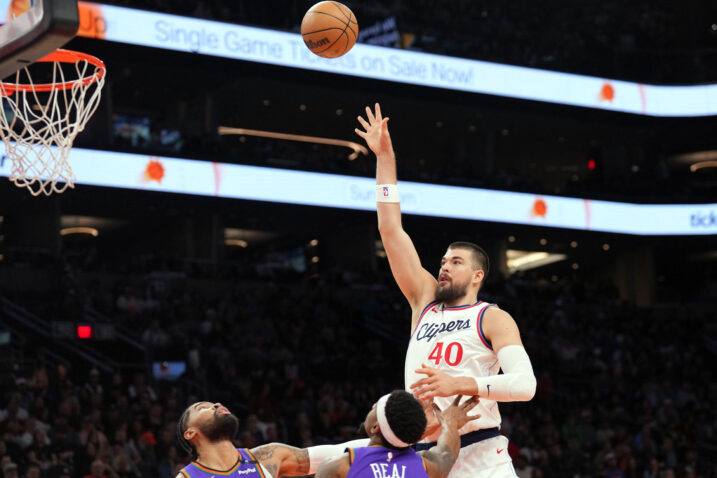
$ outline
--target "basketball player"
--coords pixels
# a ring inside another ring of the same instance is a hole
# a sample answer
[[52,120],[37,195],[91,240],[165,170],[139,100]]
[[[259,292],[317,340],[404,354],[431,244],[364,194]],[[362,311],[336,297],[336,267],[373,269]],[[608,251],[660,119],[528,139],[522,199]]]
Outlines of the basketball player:
[[411,447],[423,435],[427,422],[425,412],[420,402],[409,393],[403,390],[398,390],[382,397],[368,413],[362,426],[369,436],[369,446],[360,448],[348,448],[343,455],[326,461],[319,468],[315,478],[390,478],[394,477],[427,478],[446,478],[460,451],[460,439],[457,430],[470,419],[478,419],[477,415],[470,418],[467,414],[477,403],[475,396],[459,405],[460,396],[456,398],[451,406],[442,412],[434,405],[433,413],[440,424],[440,436],[436,445],[429,450],[417,452]]
[[302,476],[315,473],[319,465],[325,460],[343,453],[346,447],[367,445],[369,440],[357,440],[339,445],[326,445],[300,449],[287,445],[275,443],[260,446],[250,450],[245,448],[237,449],[231,441],[237,432],[239,421],[228,409],[219,403],[198,402],[185,409],[178,423],[177,433],[180,444],[192,457],[193,461],[182,469],[176,478],[208,478],[232,474],[236,474],[246,478],[280,478],[286,476]]
[[[534,396],[536,383],[530,360],[522,344],[518,328],[513,318],[493,304],[477,301],[477,294],[489,270],[489,259],[481,247],[467,242],[457,242],[450,245],[440,263],[437,278],[423,268],[414,245],[402,226],[398,194],[395,156],[387,124],[389,118],[383,118],[377,103],[374,111],[366,107],[366,118],[357,117],[363,130],[357,128],[356,132],[377,156],[376,188],[378,227],[394,278],[412,308],[411,335],[405,363],[405,384],[422,400],[434,398],[440,408],[445,408],[453,395],[480,396],[480,402],[476,408],[482,417],[469,423],[460,430],[462,447],[460,455],[449,478],[476,477],[516,477],[507,449],[508,440],[499,433],[501,418],[496,401],[528,401]],[[418,443],[417,449],[432,445]],[[429,443],[436,437],[427,437]]]

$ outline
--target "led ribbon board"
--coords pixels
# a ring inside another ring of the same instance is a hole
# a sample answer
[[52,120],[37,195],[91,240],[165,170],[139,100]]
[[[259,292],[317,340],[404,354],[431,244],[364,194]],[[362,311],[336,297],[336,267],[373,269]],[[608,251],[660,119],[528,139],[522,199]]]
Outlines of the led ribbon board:
[[[222,57],[403,83],[567,105],[654,116],[677,117],[708,116],[717,115],[717,84],[686,86],[657,86],[528,68],[362,44],[358,44],[346,55],[337,59],[322,59],[309,52],[298,34],[85,2],[80,2],[80,36],[136,45]],[[10,0],[0,0],[0,11],[6,12],[5,17],[11,18]]]
[[[73,148],[69,159],[79,185],[85,185],[271,202],[370,211],[375,209],[375,179],[368,178],[171,158]],[[517,224],[640,235],[704,235],[717,234],[717,204],[694,204],[646,205],[570,198],[402,181],[399,185],[402,211],[407,214]],[[3,156],[0,160],[0,176],[9,176],[11,169],[10,161]]]
[[[86,2],[80,2],[80,36],[102,39],[129,44],[202,54],[303,69],[313,70],[402,83],[551,103],[654,116],[677,117],[708,116],[717,115],[717,84],[686,86],[656,86],[521,67],[362,44],[358,44],[344,57],[326,60],[313,55],[305,46],[299,34],[257,28]],[[10,12],[10,0],[0,0],[0,11]]]
[[648,115],[673,117],[717,115],[717,85],[673,86],[656,86],[521,67],[362,44],[357,44],[346,56],[336,59],[322,59],[309,52],[298,34],[96,4],[81,2],[79,35],[132,44],[326,72],[418,85],[561,104]]

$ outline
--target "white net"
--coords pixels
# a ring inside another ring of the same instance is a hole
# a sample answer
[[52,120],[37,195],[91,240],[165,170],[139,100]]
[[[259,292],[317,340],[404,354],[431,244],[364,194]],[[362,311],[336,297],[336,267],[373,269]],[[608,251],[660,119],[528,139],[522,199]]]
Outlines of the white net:
[[[41,61],[20,70],[15,74],[14,81],[0,83],[0,135],[4,144],[6,156],[12,161],[10,181],[19,187],[25,187],[35,196],[59,193],[73,187],[76,179],[68,161],[71,148],[74,140],[98,107],[105,78],[104,65],[98,60],[100,67],[78,56],[69,62],[65,56],[58,61]],[[29,67],[46,71],[35,71],[36,75],[43,74],[52,80],[47,83],[41,84],[33,81]],[[66,81],[65,70],[76,76]]]

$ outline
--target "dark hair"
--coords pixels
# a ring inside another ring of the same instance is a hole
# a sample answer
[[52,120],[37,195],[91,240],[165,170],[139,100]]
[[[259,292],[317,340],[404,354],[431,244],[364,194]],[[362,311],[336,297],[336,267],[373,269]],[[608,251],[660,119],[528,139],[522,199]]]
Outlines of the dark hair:
[[196,460],[198,455],[196,449],[192,443],[187,440],[184,436],[184,432],[187,431],[190,412],[193,405],[191,405],[185,409],[178,422],[177,427],[177,438],[181,447],[186,453],[190,455],[192,460]]
[[418,400],[411,394],[404,390],[394,390],[390,395],[386,402],[385,409],[386,418],[392,431],[402,441],[411,444],[418,442],[425,431],[427,420],[423,408]]
[[473,270],[484,270],[484,282],[489,273],[490,265],[489,257],[483,248],[471,242],[457,241],[449,245],[450,250],[457,248],[470,250],[473,256],[472,263]]

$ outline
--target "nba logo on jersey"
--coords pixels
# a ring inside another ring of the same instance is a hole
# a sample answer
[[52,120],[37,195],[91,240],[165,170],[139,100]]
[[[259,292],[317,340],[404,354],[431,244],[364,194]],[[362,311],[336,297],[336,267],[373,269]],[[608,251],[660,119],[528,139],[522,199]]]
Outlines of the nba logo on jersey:
[[388,197],[389,193],[388,191],[388,187],[384,186],[383,189],[383,195],[384,197]]

